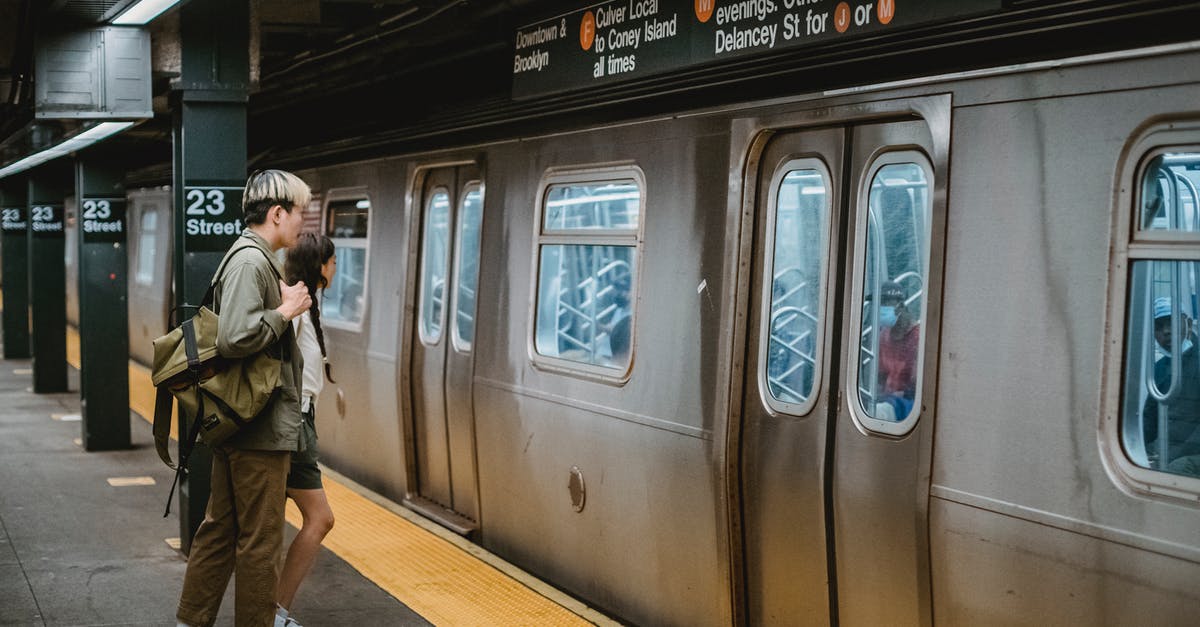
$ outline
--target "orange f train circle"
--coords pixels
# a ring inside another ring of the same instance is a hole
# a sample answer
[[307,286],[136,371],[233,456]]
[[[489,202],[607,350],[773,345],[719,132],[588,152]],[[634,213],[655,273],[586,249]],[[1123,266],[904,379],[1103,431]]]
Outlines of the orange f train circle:
[[697,18],[701,23],[706,23],[711,17],[715,7],[715,0],[694,0],[694,11]]
[[583,16],[580,27],[579,40],[581,47],[585,51],[591,49],[594,42],[596,32],[595,25],[595,17],[593,11],[589,10]]

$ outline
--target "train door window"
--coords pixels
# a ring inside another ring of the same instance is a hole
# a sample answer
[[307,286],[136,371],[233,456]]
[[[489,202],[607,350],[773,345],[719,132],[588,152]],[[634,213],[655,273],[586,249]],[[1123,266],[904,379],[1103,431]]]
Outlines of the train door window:
[[1200,341],[1196,319],[1200,316],[1200,240],[1194,235],[1200,228],[1197,188],[1200,184],[1200,152],[1165,152],[1151,157],[1141,170],[1138,225],[1145,236],[1136,238],[1129,248],[1130,263],[1125,335],[1126,347],[1124,371],[1121,437],[1126,456],[1139,467],[1176,475],[1200,478]]
[[626,167],[557,175],[544,187],[536,264],[537,303],[534,314],[534,350],[540,364],[559,365],[612,379],[628,372],[632,352],[640,219],[643,208],[642,178],[639,170]]
[[456,350],[467,353],[471,348],[475,329],[476,297],[479,269],[480,245],[480,234],[483,205],[483,189],[477,181],[467,185],[462,196],[458,216],[458,234],[456,238],[456,277],[455,306],[453,342]]
[[814,158],[788,161],[776,173],[772,187],[766,256],[771,265],[763,277],[771,283],[763,289],[763,310],[770,312],[763,322],[767,327],[761,335],[766,338],[766,351],[760,350],[759,372],[766,380],[762,388],[770,392],[766,402],[776,410],[795,415],[803,415],[811,409],[819,371],[828,242],[831,194],[830,177],[824,164]]
[[367,271],[370,200],[360,192],[347,193],[335,190],[329,192],[326,207],[327,223],[327,233],[334,243],[337,266],[333,280],[324,292],[321,308],[322,321],[330,326],[359,331],[365,313],[367,296]]
[[925,317],[925,286],[928,274],[932,202],[932,168],[923,154],[908,151],[883,154],[871,166],[864,180],[870,183],[860,191],[859,230],[864,252],[858,274],[862,306],[858,335],[859,359],[855,382],[858,400],[854,413],[864,427],[874,431],[898,435],[908,432],[915,424],[920,412],[923,353],[922,330]]
[[420,267],[419,310],[419,329],[421,340],[430,346],[440,342],[445,302],[449,239],[450,231],[450,204],[448,191],[440,187],[430,196],[424,214],[422,240],[423,253]]
[[154,282],[156,252],[156,241],[158,212],[150,208],[142,210],[140,218],[140,229],[137,242],[137,263],[135,275],[135,281],[138,285],[151,286]]

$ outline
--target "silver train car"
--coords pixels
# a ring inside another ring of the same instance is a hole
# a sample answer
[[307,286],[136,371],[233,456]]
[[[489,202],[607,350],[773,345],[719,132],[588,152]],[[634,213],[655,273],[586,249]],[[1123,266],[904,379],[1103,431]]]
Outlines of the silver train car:
[[[474,145],[310,168],[298,172],[317,190],[321,225],[336,241],[340,269],[321,306],[334,377],[316,412],[324,462],[360,483],[441,523],[622,621],[641,624],[1045,625],[1191,625],[1200,620],[1200,368],[1194,322],[1200,315],[1200,46],[1179,44],[783,98]],[[134,359],[147,362],[148,339],[162,332],[169,295],[169,196],[161,189],[130,193],[130,335]]]

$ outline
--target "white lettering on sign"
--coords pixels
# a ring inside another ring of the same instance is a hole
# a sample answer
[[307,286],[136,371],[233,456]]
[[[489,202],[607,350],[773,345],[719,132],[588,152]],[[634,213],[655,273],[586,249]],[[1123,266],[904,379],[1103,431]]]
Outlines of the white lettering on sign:
[[[560,28],[554,26],[539,26],[534,31],[529,33],[518,31],[516,43],[516,49],[520,50],[529,47],[554,41],[560,36]],[[561,28],[565,32],[565,24]]]
[[523,56],[519,54],[514,56],[514,65],[513,70],[514,74],[529,71],[540,71],[550,63],[549,51],[539,50],[533,50],[527,55]]
[[0,221],[4,230],[24,230],[28,227],[26,223],[22,218],[22,213],[20,208],[6,208],[2,210],[2,221]]
[[109,222],[93,219],[85,219],[82,226],[85,233],[118,233],[123,232],[123,220],[118,220]]
[[771,14],[775,13],[778,7],[772,0],[742,0],[726,6],[718,7],[716,11],[717,15],[717,24],[722,25],[749,19],[766,20]]
[[226,208],[224,191],[217,189],[193,188],[186,191],[185,200],[187,204],[186,215],[196,215],[200,216],[209,215],[215,216],[224,214]]
[[606,6],[596,9],[596,28],[602,28],[619,24],[624,22],[626,18],[626,7],[613,7]]
[[652,18],[644,24],[645,40],[647,43],[675,36],[677,32],[677,15],[673,13],[669,20],[659,20],[656,18]]
[[186,222],[186,233],[189,235],[236,235],[240,233],[242,229],[242,223],[240,219],[231,222],[219,221],[212,221],[202,218],[189,218]]
[[746,29],[741,29],[734,27],[728,32],[722,29],[717,29],[715,35],[715,54],[719,54],[751,48],[764,47],[775,48],[778,24],[771,24],[753,27]]
[[658,13],[659,8],[659,4],[658,0],[629,0],[629,15],[630,19],[635,19],[653,16]]
[[48,222],[36,221],[32,223],[32,230],[39,232],[57,232],[63,230],[63,226],[62,221]]
[[86,220],[108,220],[112,215],[110,200],[86,200],[82,203],[84,211],[82,217]]

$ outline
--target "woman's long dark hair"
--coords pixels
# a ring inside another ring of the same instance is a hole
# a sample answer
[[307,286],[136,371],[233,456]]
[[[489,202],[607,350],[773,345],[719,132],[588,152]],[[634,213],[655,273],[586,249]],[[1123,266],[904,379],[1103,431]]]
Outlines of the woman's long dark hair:
[[328,361],[320,318],[320,310],[316,292],[319,286],[322,291],[328,286],[323,284],[324,280],[321,274],[321,268],[334,254],[335,247],[330,238],[322,234],[310,232],[302,232],[294,246],[288,249],[285,265],[285,272],[288,283],[293,285],[298,281],[303,281],[307,288],[312,302],[309,310],[324,363],[325,376],[329,382],[335,383],[331,375],[331,367]]

